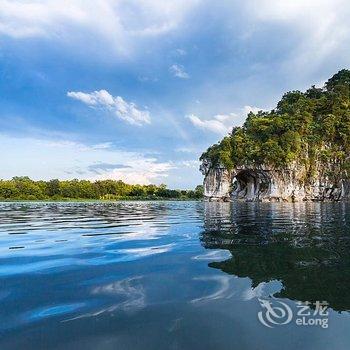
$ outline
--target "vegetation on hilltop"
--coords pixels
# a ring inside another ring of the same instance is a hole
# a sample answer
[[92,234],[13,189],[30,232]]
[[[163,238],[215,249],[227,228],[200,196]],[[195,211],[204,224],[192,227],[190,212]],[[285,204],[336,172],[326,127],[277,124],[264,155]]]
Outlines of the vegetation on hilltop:
[[195,190],[175,190],[167,189],[165,185],[133,185],[127,184],[122,181],[106,180],[91,182],[87,180],[68,180],[60,181],[56,179],[48,181],[34,181],[27,177],[15,177],[10,180],[0,180],[0,200],[73,200],[77,199],[100,200],[112,200],[135,199],[147,200],[156,199],[176,199],[181,200],[202,198],[203,194],[203,186],[197,186]]
[[343,69],[328,80],[322,88],[312,87],[305,92],[295,91],[287,92],[278,103],[276,108],[270,111],[260,111],[256,113],[249,113],[243,127],[233,127],[232,132],[218,143],[210,147],[201,156],[201,160],[209,160],[213,166],[220,164],[224,165],[228,170],[236,166],[252,165],[257,166],[264,164],[276,168],[285,168],[293,162],[304,165],[311,175],[315,169],[315,163],[320,162],[334,165],[344,173],[350,168],[349,152],[350,148],[350,70]]

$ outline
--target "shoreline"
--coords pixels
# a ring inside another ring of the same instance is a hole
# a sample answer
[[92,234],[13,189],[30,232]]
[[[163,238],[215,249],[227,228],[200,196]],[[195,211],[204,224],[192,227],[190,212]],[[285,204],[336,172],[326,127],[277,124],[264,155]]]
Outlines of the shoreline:
[[0,203],[18,203],[22,202],[35,203],[79,203],[83,202],[96,203],[113,203],[117,202],[138,201],[146,202],[159,201],[172,201],[185,202],[183,201],[200,202],[204,199],[198,199],[186,198],[182,199],[176,198],[152,198],[148,199],[136,198],[123,198],[121,199],[108,200],[100,199],[37,199],[33,200],[29,199],[0,199]]

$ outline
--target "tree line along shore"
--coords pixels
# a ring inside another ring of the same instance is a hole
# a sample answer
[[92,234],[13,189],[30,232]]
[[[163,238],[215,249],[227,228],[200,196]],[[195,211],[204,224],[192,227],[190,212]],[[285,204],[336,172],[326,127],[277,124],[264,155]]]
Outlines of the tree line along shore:
[[120,180],[105,180],[95,181],[72,179],[74,180],[62,180],[54,179],[47,181],[36,181],[32,180],[28,177],[24,176],[22,177],[14,177],[10,180],[0,180],[0,200],[4,201],[19,200],[47,200],[51,201],[70,200],[160,200],[167,200],[171,199],[178,200],[197,200],[202,198],[203,194],[203,188],[200,184],[193,190],[168,189],[165,184],[157,185],[152,184],[148,185],[133,185],[125,183]]

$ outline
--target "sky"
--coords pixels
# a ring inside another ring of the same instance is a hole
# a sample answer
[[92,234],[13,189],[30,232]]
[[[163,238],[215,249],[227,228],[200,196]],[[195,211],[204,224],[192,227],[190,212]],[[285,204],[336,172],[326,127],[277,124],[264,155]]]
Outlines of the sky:
[[313,85],[322,86],[325,81],[340,69],[350,67],[350,3],[345,0],[247,0],[243,1],[175,0],[0,0],[0,178],[8,179],[14,176],[28,176],[34,179],[121,179],[129,183],[154,184],[166,183],[169,188],[193,188],[202,182],[198,158],[207,147],[221,139],[234,126],[241,125],[249,111],[272,109],[284,93],[291,90],[304,90]]

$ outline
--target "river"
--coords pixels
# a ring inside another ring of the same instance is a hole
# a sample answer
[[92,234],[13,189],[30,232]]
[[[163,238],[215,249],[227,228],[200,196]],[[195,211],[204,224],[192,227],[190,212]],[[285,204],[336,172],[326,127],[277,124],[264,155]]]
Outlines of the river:
[[160,201],[154,202],[76,203],[0,203],[0,350],[26,349],[85,349],[240,349],[350,349],[350,205],[346,203],[217,203]]

